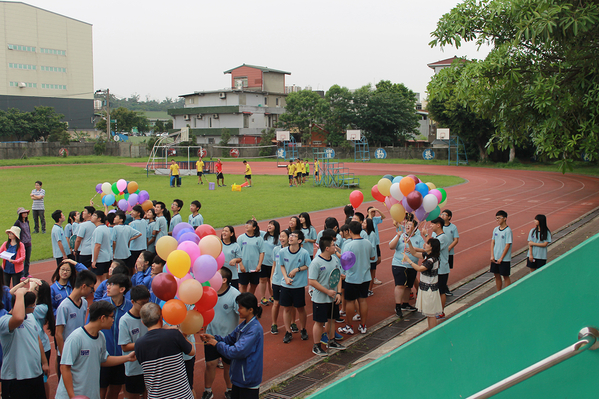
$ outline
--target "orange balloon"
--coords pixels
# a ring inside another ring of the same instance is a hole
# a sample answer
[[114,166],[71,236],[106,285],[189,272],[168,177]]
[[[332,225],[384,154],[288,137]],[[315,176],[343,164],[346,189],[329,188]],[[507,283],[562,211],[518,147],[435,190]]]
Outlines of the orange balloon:
[[[167,258],[167,263],[168,269],[172,275],[179,278],[183,278],[189,271],[191,266],[191,259],[189,255],[185,251],[176,249],[169,254]],[[162,237],[159,241],[163,239],[166,237]]]
[[[215,258],[215,259],[219,256],[222,251],[222,242],[217,236],[213,235],[208,235],[200,239],[199,247],[202,255],[209,255]],[[170,264],[169,269],[170,271]]]
[[410,177],[406,176],[401,179],[400,184],[400,189],[402,193],[405,197],[415,189],[415,184],[414,180]]
[[127,189],[129,194],[131,194],[135,193],[138,189],[138,183],[134,182],[136,181],[132,181],[128,183]]
[[[170,236],[162,236],[156,243],[156,251],[158,255],[162,259],[166,260],[170,254],[172,252],[177,249],[178,245],[177,241],[174,237]],[[169,269],[170,271],[170,266]]]
[[142,208],[143,209],[145,213],[146,212],[150,209],[153,208],[153,204],[151,200],[147,200],[141,204]]
[[181,323],[185,320],[187,313],[187,309],[185,305],[181,300],[177,299],[171,299],[164,304],[162,310],[162,315],[165,322],[172,325],[177,325]]
[[203,326],[204,322],[202,314],[194,310],[188,310],[184,321],[180,324],[180,328],[183,333],[187,335],[194,334],[199,332]]
[[200,300],[203,294],[203,288],[200,282],[194,279],[187,279],[189,280],[182,281],[179,285],[178,296],[184,303],[189,304],[194,304]]

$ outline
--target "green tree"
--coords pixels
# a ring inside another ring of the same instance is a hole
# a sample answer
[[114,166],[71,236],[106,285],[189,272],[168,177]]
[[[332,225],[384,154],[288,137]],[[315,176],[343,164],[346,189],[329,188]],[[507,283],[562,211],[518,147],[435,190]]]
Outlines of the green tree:
[[[221,138],[219,142],[219,145],[224,147],[228,146],[231,136],[230,130],[227,128],[223,128],[221,132]],[[222,157],[226,157],[230,154],[228,154],[228,150],[226,148],[222,148],[224,149],[221,149],[221,155]]]
[[324,117],[325,121],[324,128],[328,132],[327,141],[334,146],[339,146],[347,142],[345,133],[348,128],[352,129],[356,119],[356,115],[354,106],[353,95],[347,87],[342,87],[334,85],[330,87],[325,96],[326,108]]
[[[110,116],[111,120],[116,120],[116,124],[111,124],[111,130],[117,132],[131,132],[134,127],[140,132],[145,132],[149,131],[149,121],[143,114],[133,111],[131,111],[123,107],[120,107],[111,111]],[[96,125],[96,129],[102,131],[106,130],[106,119],[100,119]]]
[[67,124],[61,121],[64,115],[56,113],[53,107],[38,106],[31,112],[23,112],[17,109],[12,108],[5,111],[0,111],[0,136],[13,137],[18,140],[27,141],[46,140],[52,132],[66,132]]
[[583,152],[591,159],[597,160],[599,140],[599,2],[590,0],[466,0],[440,19],[434,32],[431,46],[459,45],[463,42],[475,42],[480,45],[491,44],[492,50],[484,60],[468,63],[456,85],[456,96],[461,101],[476,104],[476,113],[488,119],[498,128],[489,144],[490,151],[496,147],[506,149],[524,143],[531,137],[538,154],[559,160],[563,171],[570,167],[571,161]]
[[274,140],[276,136],[276,132],[274,128],[270,128],[261,130],[261,140],[259,145],[265,147],[260,149],[259,154],[261,156],[269,156],[274,154],[275,148],[273,147],[267,147],[272,145],[272,140]]
[[311,128],[312,124],[323,122],[326,111],[326,102],[318,93],[307,90],[303,90],[298,92],[293,92],[288,95],[286,99],[286,111],[279,119],[279,126],[289,130],[299,141],[308,142],[311,138]]

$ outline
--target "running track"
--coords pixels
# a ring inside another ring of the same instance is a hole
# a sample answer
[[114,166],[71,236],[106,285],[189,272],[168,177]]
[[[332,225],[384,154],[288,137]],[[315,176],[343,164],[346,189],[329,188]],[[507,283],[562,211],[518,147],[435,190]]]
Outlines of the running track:
[[[514,237],[513,252],[526,246],[528,232],[533,226],[534,215],[541,213],[546,215],[550,229],[555,230],[599,207],[599,178],[561,173],[447,166],[373,164],[359,164],[345,163],[356,175],[430,175],[434,174],[455,175],[463,178],[468,182],[447,189],[448,199],[447,207],[453,211],[455,223],[459,230],[460,242],[456,248],[455,267],[450,274],[449,285],[487,269],[490,257],[490,244],[491,232],[496,225],[495,212],[501,208],[508,213],[508,225],[512,228]],[[263,381],[267,381],[297,366],[312,357],[311,306],[307,298],[308,326],[309,340],[303,342],[296,333],[291,344],[282,344],[283,333],[270,335],[271,316],[270,307],[265,307],[261,321],[265,333]],[[382,260],[376,275],[384,283],[374,288],[375,295],[369,298],[369,327],[394,314],[393,281],[390,265],[393,253],[387,246],[394,235],[394,229],[389,217],[379,227],[381,242]],[[251,162],[255,184],[260,184],[260,174],[286,174],[285,168],[276,168],[272,162]],[[339,208],[311,213],[311,220],[317,231],[322,229],[326,217],[333,216],[342,222],[344,215],[342,209],[343,203]],[[56,264],[53,260],[39,262],[31,266],[35,276],[49,281]],[[197,394],[201,395],[203,387],[203,349],[199,344],[194,383]],[[224,388],[221,371],[217,371],[217,378],[213,387],[217,398],[223,397]],[[240,162],[225,164],[227,173],[243,174],[244,170]],[[365,213],[368,206],[375,206],[389,216],[385,206],[372,200],[361,205],[358,210]],[[52,365],[51,388],[53,393],[57,382]],[[371,199],[370,188],[365,186],[362,190],[366,200]],[[278,219],[282,227],[287,227],[289,216]],[[265,229],[269,221],[261,221],[260,228]],[[145,166],[145,164],[127,164],[133,166]],[[282,325],[282,313],[277,324]],[[301,188],[294,188],[301,195]],[[298,208],[296,215],[304,210]],[[244,231],[240,227],[238,235]]]

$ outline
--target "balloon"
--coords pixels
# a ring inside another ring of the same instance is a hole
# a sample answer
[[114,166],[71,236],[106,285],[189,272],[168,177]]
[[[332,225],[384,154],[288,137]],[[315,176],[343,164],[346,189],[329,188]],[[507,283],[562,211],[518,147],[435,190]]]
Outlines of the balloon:
[[408,204],[413,210],[417,210],[422,204],[422,195],[419,191],[414,191],[410,193],[405,197]]
[[449,200],[445,199],[446,200],[439,204],[440,209],[441,208],[444,208],[446,205],[448,201]]
[[200,238],[193,232],[185,232],[178,237],[178,240],[179,244],[186,241],[194,242],[196,245],[200,243]]
[[414,211],[409,205],[407,201],[407,198],[404,197],[404,198],[401,202],[402,205],[406,211],[406,212],[411,213]]
[[112,189],[110,183],[106,182],[102,184],[101,189],[102,187],[102,192],[104,192],[104,194],[108,194],[107,195],[112,193]]
[[[191,228],[186,228],[179,230],[177,234],[173,234],[173,238],[174,237],[179,241],[182,235],[189,233],[195,234],[194,230]],[[198,244],[199,242],[199,236],[198,238],[196,234],[196,238],[198,239]]]
[[115,195],[116,200],[119,201],[122,199],[124,199],[124,195],[123,193],[119,193]]
[[149,200],[149,195],[147,191],[145,190],[143,190],[138,193],[138,198],[139,202],[143,202],[142,203],[148,200]]
[[203,294],[201,298],[195,305],[195,310],[200,312],[204,312],[210,309],[213,309],[217,303],[218,299],[218,295],[214,288],[210,287],[203,287]]
[[128,198],[128,201],[131,206],[134,206],[138,204],[138,195],[136,194],[130,194]]
[[222,251],[216,259],[217,263],[217,267],[219,271],[223,266],[225,262],[225,256],[223,252]]
[[401,176],[397,176],[393,178],[392,183],[400,183],[400,182],[403,177]]
[[117,183],[116,182],[111,185],[111,189],[112,193],[117,194],[119,194],[119,191],[117,187]]
[[431,211],[426,219],[426,221],[431,221],[439,217],[440,213],[441,212],[439,207],[438,206],[432,211]]
[[421,182],[421,183],[416,184],[415,189],[417,191],[421,193],[422,197],[426,196],[428,194],[429,190],[428,186],[424,183]]
[[87,396],[83,395],[76,395],[78,396],[74,396],[73,399],[91,399]]
[[220,239],[214,235],[209,235],[201,238],[199,245],[202,254],[211,255],[215,260],[222,251],[222,243]]
[[401,204],[397,203],[397,204],[392,205],[390,209],[389,209],[391,217],[392,217],[395,222],[401,223],[405,218],[405,213],[406,213],[405,209]]
[[121,199],[120,201],[119,199],[118,205],[119,209],[123,211],[124,212],[126,211],[129,205],[129,204],[126,199]]
[[[143,210],[147,212],[149,209],[153,208],[153,204],[152,201],[148,200],[145,200],[141,205]],[[138,196],[138,200],[139,202],[139,198]]]
[[399,203],[399,201],[392,197],[386,197],[385,202],[385,206],[386,204],[387,209],[389,209],[395,204]]
[[385,200],[385,196],[380,193],[378,189],[377,185],[374,185],[371,190],[371,194],[374,199],[380,202],[384,202]]
[[202,314],[194,310],[188,310],[185,318],[183,322],[179,326],[182,333],[188,335],[198,333],[204,325],[204,320]]
[[213,308],[208,310],[200,313],[203,317],[204,321],[204,326],[206,326],[214,319],[215,313],[214,309]]
[[96,188],[95,188],[97,193],[101,193],[102,191],[102,183],[98,183],[96,186]]
[[393,183],[390,188],[390,195],[395,199],[398,201],[401,201],[404,197],[403,193],[401,191],[400,187],[400,183]]
[[342,254],[340,259],[341,263],[342,266],[344,270],[348,270],[352,267],[353,267],[356,261],[356,257],[354,253],[350,251],[347,251]]
[[426,184],[429,188],[429,190],[435,189],[436,187],[436,185],[434,183],[428,182]]
[[132,207],[127,201],[127,212],[131,212],[132,211]]
[[165,303],[162,309],[162,315],[165,322],[172,325],[177,325],[183,322],[185,319],[187,312],[185,305],[181,300],[175,299],[171,299]]
[[362,192],[358,190],[355,190],[351,192],[349,197],[351,205],[356,209],[362,204],[364,198]]
[[[198,257],[200,257],[201,253],[199,248],[197,244],[195,242],[191,241],[183,241],[178,245],[177,249],[185,252],[189,255],[190,259],[190,264],[193,264]],[[192,234],[195,236],[195,234],[191,233]]]
[[443,198],[442,193],[437,189],[433,189],[429,191],[429,194],[431,194],[435,195],[438,201],[438,203],[441,203]]
[[385,196],[389,196],[390,195],[390,191],[389,191],[392,184],[391,180],[384,178],[383,178],[378,181],[377,186],[378,189],[381,194]]
[[415,183],[413,179],[411,177],[407,176],[403,178],[402,179],[400,183],[400,189],[404,196],[406,196],[413,191],[415,187]]
[[429,212],[436,208],[438,204],[438,198],[433,194],[427,194],[423,199],[422,203],[422,207],[424,208],[426,212]]
[[222,275],[218,272],[216,272],[213,276],[213,277],[209,279],[210,286],[217,291],[222,287]]
[[176,277],[182,278],[189,272],[191,265],[190,256],[184,251],[178,249],[173,251],[168,255],[167,260],[168,267],[170,272]]
[[193,230],[193,225],[192,227],[189,223],[183,222],[179,223],[174,227],[174,228],[172,232],[172,236],[176,238],[179,234],[180,231],[186,229],[191,229],[192,232]]
[[438,188],[437,190],[442,194],[442,199],[438,202],[442,203],[446,200],[447,196],[447,195],[446,191],[442,188]]
[[177,293],[177,282],[173,276],[169,274],[165,273],[161,273],[156,275],[152,281],[151,287],[153,292],[159,299],[167,301],[174,298]]
[[130,193],[135,193],[138,189],[138,184],[134,181],[132,181],[128,183],[127,187],[127,191]]
[[203,238],[209,235],[211,235],[216,236],[216,232],[214,228],[211,226],[207,224],[202,224],[195,229],[195,233],[199,236],[197,237]]
[[116,186],[119,191],[120,192],[124,192],[124,191],[127,187],[127,182],[123,179],[119,179],[116,184]]
[[418,184],[420,181],[420,179],[414,175],[410,175],[406,176],[409,177],[413,179],[415,184]]
[[389,179],[387,180],[392,181],[394,177],[392,175],[388,174],[387,174],[382,177],[385,179]]
[[202,283],[200,284],[204,287],[210,287],[210,285],[209,281],[205,281],[207,282]]
[[112,194],[108,194],[103,198],[104,204],[108,206],[112,206],[115,202],[116,200],[114,195]]
[[181,282],[179,287],[178,294],[180,300],[187,304],[194,304],[200,300],[203,294],[203,288],[201,285],[201,283],[193,279],[189,279]]
[[428,214],[422,206],[415,211],[415,215],[416,219],[420,221],[425,220]]
[[162,236],[156,243],[156,252],[158,256],[163,259],[167,259],[171,252],[177,249],[178,244],[176,239],[170,236]]
[[201,283],[208,281],[217,273],[218,267],[216,259],[210,255],[200,255],[194,262],[193,266],[193,270],[194,278]]

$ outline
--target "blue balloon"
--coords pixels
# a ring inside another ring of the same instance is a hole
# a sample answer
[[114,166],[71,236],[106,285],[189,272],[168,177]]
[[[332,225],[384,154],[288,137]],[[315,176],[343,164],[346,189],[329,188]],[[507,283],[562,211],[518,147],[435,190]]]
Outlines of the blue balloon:
[[391,181],[393,181],[393,176],[389,174],[387,174],[382,177],[385,178]]
[[400,182],[403,178],[403,176],[395,176],[397,177],[393,178],[392,183],[400,183]]
[[104,205],[111,206],[113,205],[116,199],[114,195],[113,194],[109,194],[105,196],[102,199]]
[[423,197],[427,195],[429,191],[429,187],[424,183],[421,182],[421,183],[416,184],[415,189],[417,191],[421,193]]

